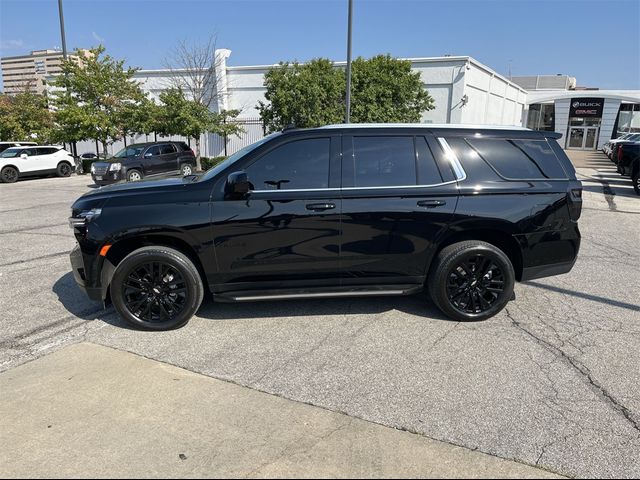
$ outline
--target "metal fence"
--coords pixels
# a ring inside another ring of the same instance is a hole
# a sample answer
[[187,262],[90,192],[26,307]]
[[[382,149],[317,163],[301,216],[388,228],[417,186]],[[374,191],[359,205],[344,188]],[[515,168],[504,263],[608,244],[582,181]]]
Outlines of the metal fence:
[[227,156],[232,154],[244,147],[264,138],[265,134],[265,128],[260,118],[246,118],[242,119],[236,119],[231,122],[238,125],[242,128],[243,132],[237,135],[226,136],[222,136],[215,134],[209,134],[207,151],[209,152],[209,156]]
[[[227,156],[232,154],[244,147],[265,137],[265,128],[260,118],[242,118],[233,120],[233,123],[237,124],[243,129],[243,133],[226,137],[215,134],[208,133],[201,136],[200,147],[201,155],[206,157]],[[108,146],[108,152],[112,155],[116,153],[126,145],[137,143],[161,141],[183,141],[187,143],[195,150],[195,140],[180,136],[163,136],[153,134],[128,136],[113,143]],[[82,141],[77,143],[77,154],[90,153],[101,153],[103,146],[93,141]]]

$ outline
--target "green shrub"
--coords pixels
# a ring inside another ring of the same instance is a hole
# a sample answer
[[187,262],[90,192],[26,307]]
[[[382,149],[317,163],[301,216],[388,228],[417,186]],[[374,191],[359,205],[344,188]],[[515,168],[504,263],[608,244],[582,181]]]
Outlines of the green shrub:
[[213,167],[219,163],[226,159],[226,156],[211,157],[203,157],[205,156],[201,157],[201,161],[202,169],[206,171],[207,170]]

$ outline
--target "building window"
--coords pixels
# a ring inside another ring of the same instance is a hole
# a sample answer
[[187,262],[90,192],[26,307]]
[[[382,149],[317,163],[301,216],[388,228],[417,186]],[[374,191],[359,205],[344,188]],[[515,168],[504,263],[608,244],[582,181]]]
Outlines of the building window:
[[617,130],[614,139],[626,133],[636,133],[640,132],[640,104],[633,104],[628,103],[624,104],[621,104],[616,123],[617,123]]
[[555,106],[552,102],[548,104],[533,104],[529,105],[529,111],[527,119],[527,127],[534,130],[555,131]]

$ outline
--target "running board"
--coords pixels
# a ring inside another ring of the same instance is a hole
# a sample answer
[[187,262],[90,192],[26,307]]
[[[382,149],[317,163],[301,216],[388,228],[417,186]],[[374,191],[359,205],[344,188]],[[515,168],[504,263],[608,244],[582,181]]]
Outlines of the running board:
[[214,301],[221,302],[245,302],[275,300],[300,299],[327,298],[367,296],[401,296],[414,294],[423,290],[423,287],[419,285],[391,285],[382,287],[353,287],[334,289],[308,289],[276,290],[229,292],[214,294]]

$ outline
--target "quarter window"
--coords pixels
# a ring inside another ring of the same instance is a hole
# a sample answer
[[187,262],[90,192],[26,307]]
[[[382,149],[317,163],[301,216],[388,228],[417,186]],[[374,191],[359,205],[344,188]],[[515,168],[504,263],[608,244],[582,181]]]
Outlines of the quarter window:
[[510,179],[527,179],[566,178],[566,174],[559,163],[554,152],[545,140],[515,140],[493,139],[473,139],[466,140],[479,155],[497,171],[502,177]]
[[314,138],[289,142],[274,149],[264,155],[246,169],[247,175],[255,190],[306,189],[312,189],[327,188],[329,183],[330,138]]
[[354,175],[354,187],[363,187],[416,185],[416,156],[414,146],[414,140],[412,136],[398,136],[376,137],[353,137]]

